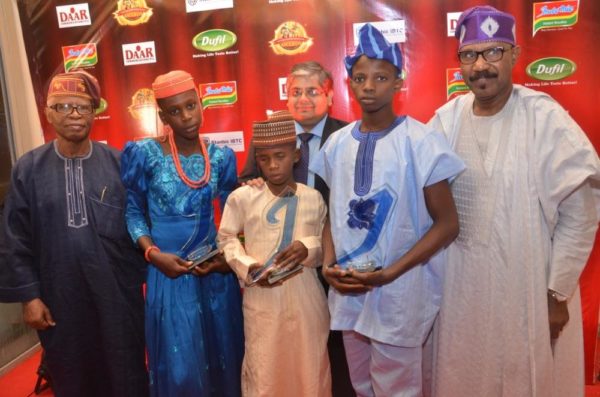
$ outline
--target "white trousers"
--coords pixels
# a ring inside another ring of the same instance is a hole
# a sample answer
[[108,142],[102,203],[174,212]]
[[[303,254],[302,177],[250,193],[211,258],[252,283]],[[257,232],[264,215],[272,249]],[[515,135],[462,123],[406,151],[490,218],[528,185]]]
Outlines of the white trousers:
[[422,347],[406,348],[377,342],[359,333],[352,331],[343,331],[343,338],[352,385],[358,397],[422,397]]

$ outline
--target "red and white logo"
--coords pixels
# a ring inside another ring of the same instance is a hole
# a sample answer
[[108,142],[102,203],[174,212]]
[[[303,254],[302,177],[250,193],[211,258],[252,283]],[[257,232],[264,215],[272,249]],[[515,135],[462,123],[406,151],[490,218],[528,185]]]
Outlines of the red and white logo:
[[88,3],[82,3],[78,4],[75,4],[63,6],[57,6],[56,9],[59,28],[67,28],[79,26],[84,26],[91,25],[91,18]]
[[125,44],[122,45],[122,49],[124,65],[127,66],[152,63],[156,63],[155,41],[147,41],[149,42],[144,42]]
[[448,37],[454,37],[457,24],[459,18],[462,13],[463,12],[450,12],[448,13],[447,14],[447,31]]

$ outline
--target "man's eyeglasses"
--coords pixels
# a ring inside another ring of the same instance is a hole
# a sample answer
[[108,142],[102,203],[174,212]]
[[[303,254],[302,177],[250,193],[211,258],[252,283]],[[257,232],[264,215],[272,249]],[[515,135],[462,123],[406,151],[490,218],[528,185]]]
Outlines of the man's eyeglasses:
[[467,50],[458,52],[458,58],[461,63],[467,65],[475,63],[479,57],[481,55],[486,62],[496,62],[502,59],[504,52],[510,50],[512,48],[505,48],[501,46],[486,49],[481,51]]
[[297,88],[290,89],[289,96],[295,98],[300,98],[303,94],[303,93],[309,98],[314,98],[320,96],[324,94],[324,90],[317,88],[312,87],[310,88],[303,89]]
[[56,103],[56,104],[48,106],[57,112],[63,114],[71,114],[75,108],[80,115],[86,115],[90,114],[94,112],[94,107],[90,104],[78,105],[66,103]]

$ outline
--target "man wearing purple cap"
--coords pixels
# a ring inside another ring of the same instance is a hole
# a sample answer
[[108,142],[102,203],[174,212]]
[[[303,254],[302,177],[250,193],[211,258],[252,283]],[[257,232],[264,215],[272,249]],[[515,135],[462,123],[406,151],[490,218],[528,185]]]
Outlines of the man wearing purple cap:
[[100,90],[97,80],[85,71],[57,74],[50,83],[44,115],[56,132],[56,139],[23,155],[14,166],[6,202],[3,227],[6,234],[7,254],[6,266],[0,268],[0,302],[23,302],[24,321],[37,331],[46,355],[46,362],[55,396],[146,396],[148,392],[148,379],[145,366],[144,343],[144,310],[142,290],[146,266],[128,236],[124,218],[125,192],[119,173],[120,152],[104,144],[92,141],[89,136],[94,119],[94,110],[100,106]]
[[597,154],[584,133],[564,109],[546,94],[513,84],[511,73],[520,53],[520,47],[516,45],[514,16],[487,6],[469,8],[459,18],[456,33],[459,43],[458,57],[464,79],[472,92],[455,99],[438,109],[429,125],[444,132],[468,167],[453,183],[452,188],[460,219],[460,235],[448,250],[448,259],[443,298],[437,329],[433,395],[447,397],[463,396],[510,397],[533,396],[583,396],[583,359],[580,300],[578,279],[592,248],[598,219],[590,183],[600,178],[600,164]]
[[422,397],[422,345],[430,331],[438,310],[441,293],[441,273],[445,259],[443,247],[451,242],[458,232],[458,219],[448,181],[463,170],[464,164],[451,150],[444,136],[410,117],[395,114],[393,102],[402,85],[402,55],[398,44],[389,44],[380,31],[366,23],[359,32],[359,44],[354,55],[344,58],[350,86],[362,112],[361,118],[333,134],[326,142],[311,164],[311,168],[325,180],[330,189],[330,226],[325,226],[323,241],[324,258],[323,275],[332,287],[329,291],[329,305],[331,316],[331,329],[342,331],[352,384],[359,397],[375,396]]

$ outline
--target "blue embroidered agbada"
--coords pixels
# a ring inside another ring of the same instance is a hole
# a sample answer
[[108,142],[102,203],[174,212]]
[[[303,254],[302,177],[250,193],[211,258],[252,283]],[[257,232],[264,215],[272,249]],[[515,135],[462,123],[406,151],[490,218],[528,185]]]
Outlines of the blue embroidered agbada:
[[[325,180],[330,189],[330,220],[338,265],[345,266],[352,262],[359,264],[371,261],[385,268],[391,265],[409,250],[431,227],[432,220],[426,207],[423,188],[444,180],[452,178],[463,170],[464,164],[451,150],[443,135],[428,128],[412,118],[403,116],[397,118],[389,128],[381,132],[360,133],[360,121],[352,123],[332,135],[309,166]],[[333,289],[329,289],[329,305],[331,316],[331,330],[353,330],[379,342],[404,347],[421,346],[431,327],[438,310],[441,297],[441,277],[444,255],[443,250],[428,261],[413,268],[390,283],[373,289],[365,294],[342,294]]]
[[92,142],[90,154],[74,159],[61,157],[52,142],[24,154],[13,168],[10,189],[6,199],[3,223],[7,256],[0,269],[0,302],[25,302],[39,297],[50,310],[57,325],[39,333],[56,396],[147,396],[148,390],[144,349],[142,284],[145,277],[146,264],[128,236],[124,219],[125,191],[119,178],[119,152],[101,143]]
[[[234,274],[212,273],[203,277],[188,274],[172,279],[153,266],[149,266],[147,284],[146,309],[146,322],[151,396],[240,396],[241,367],[244,347],[240,286]],[[235,156],[231,149],[208,145],[208,151],[211,164],[210,182],[204,187],[192,189],[183,183],[178,175],[170,154],[164,154],[157,140],[149,139],[133,143],[128,143],[123,153],[122,166],[122,179],[129,193],[126,215],[129,232],[134,241],[147,234],[163,252],[174,253],[184,259],[199,247],[207,244],[214,247],[216,234],[213,213],[213,199],[218,198],[223,206],[229,193],[235,188],[237,181]],[[190,179],[197,180],[204,174],[204,158],[199,153],[186,157],[180,155],[181,166]]]

